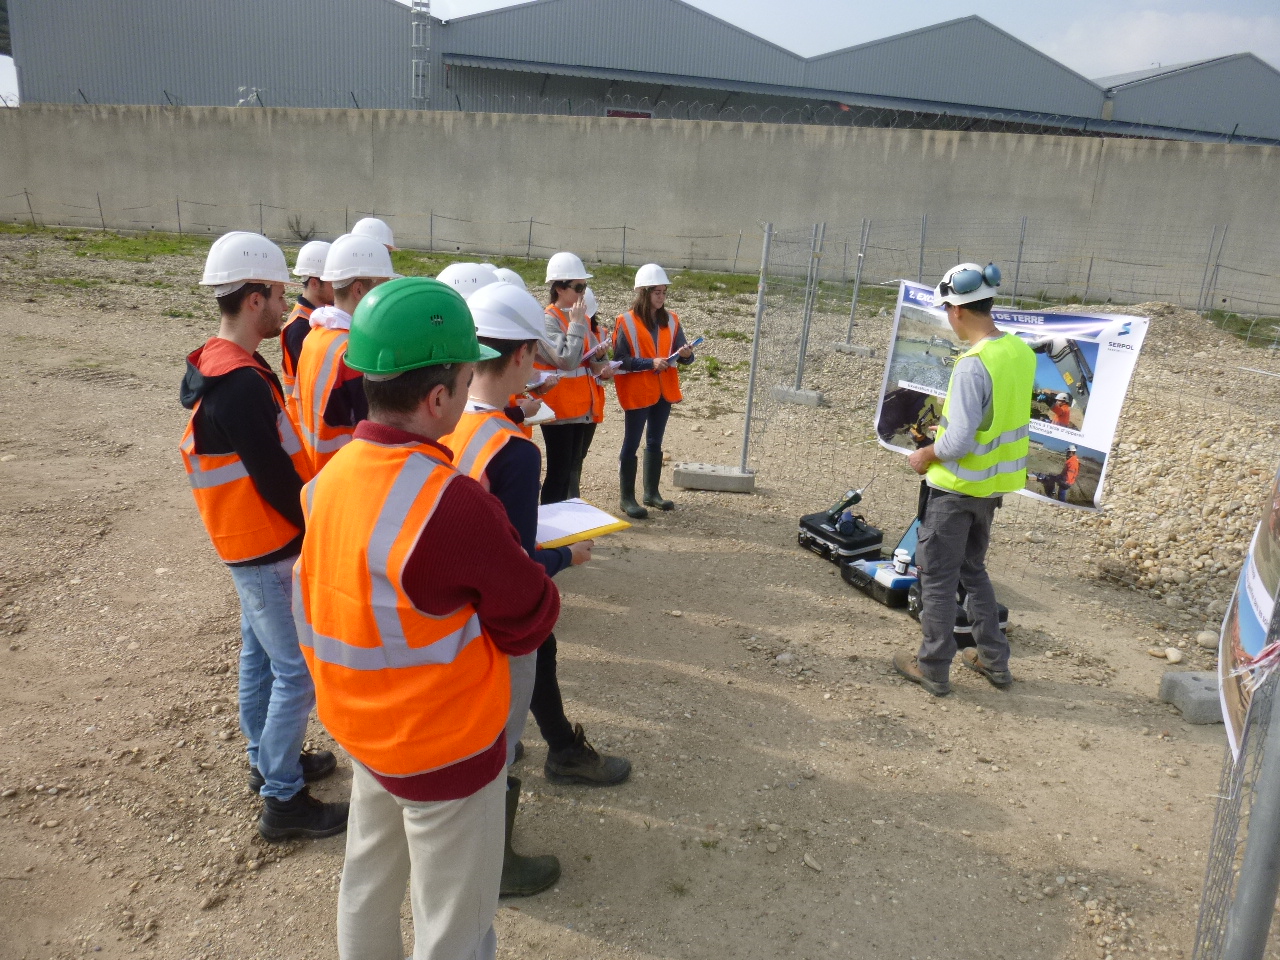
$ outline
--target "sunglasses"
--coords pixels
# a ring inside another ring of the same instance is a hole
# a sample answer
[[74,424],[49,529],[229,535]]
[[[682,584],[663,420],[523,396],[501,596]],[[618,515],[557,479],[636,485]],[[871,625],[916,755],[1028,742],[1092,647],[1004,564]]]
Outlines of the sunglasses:
[[992,288],[999,287],[1001,282],[1001,272],[993,263],[989,263],[983,270],[967,269],[955,272],[948,280],[942,281],[939,286],[939,290],[944,297],[952,293],[963,295],[976,291],[985,283]]
[[580,282],[578,283],[570,284],[568,288],[581,295],[586,290],[588,285],[584,282]]

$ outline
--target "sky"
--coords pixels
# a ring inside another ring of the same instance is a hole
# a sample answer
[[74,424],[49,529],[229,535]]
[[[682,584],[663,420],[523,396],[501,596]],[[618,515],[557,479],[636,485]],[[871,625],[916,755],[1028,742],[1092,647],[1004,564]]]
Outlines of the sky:
[[[1142,69],[1248,51],[1280,69],[1280,5],[1274,0],[991,0],[977,7],[971,0],[899,0],[891,4],[861,0],[786,0],[785,8],[776,0],[689,0],[692,5],[804,56],[811,56],[975,13],[1090,79]],[[432,0],[432,12],[442,20],[511,5],[502,0]],[[17,96],[17,85],[12,58],[0,57],[0,98]]]

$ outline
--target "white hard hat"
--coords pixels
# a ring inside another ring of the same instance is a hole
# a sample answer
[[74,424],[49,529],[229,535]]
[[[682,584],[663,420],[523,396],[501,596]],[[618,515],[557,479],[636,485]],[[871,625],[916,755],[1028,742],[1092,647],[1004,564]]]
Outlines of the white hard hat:
[[584,292],[583,299],[586,316],[590,318],[596,316],[599,308],[598,301],[592,289],[588,286]]
[[634,288],[637,288],[668,285],[670,281],[662,267],[655,263],[648,263],[640,267],[635,276]]
[[1056,396],[1056,400],[1064,402],[1069,402],[1070,398],[1068,394],[1059,392]]
[[326,257],[324,269],[320,280],[334,282],[348,281],[360,278],[391,279],[401,276],[393,271],[390,255],[384,244],[368,236],[345,234],[332,243]]
[[499,281],[495,268],[487,264],[463,262],[447,265],[438,275],[436,279],[452,286],[464,297],[468,299],[479,290]]
[[383,245],[391,250],[396,250],[393,233],[389,225],[379,218],[373,217],[366,217],[358,221],[351,229],[351,234],[368,237]]
[[214,297],[221,297],[234,292],[248,282],[296,284],[290,277],[283,251],[265,236],[243,231],[234,231],[223,235],[212,244],[206,259],[201,285],[214,287]]
[[590,279],[594,276],[587,271],[580,257],[570,252],[558,252],[548,260],[546,278],[546,282]]
[[521,275],[515,271],[508,268],[495,268],[494,272],[499,280],[506,282],[527,290],[527,284]]
[[985,268],[975,263],[962,263],[948,270],[935,290],[938,305],[961,305],[995,297],[1001,280],[1001,275],[998,267],[990,262]]
[[510,341],[538,340],[549,348],[555,349],[545,333],[545,313],[539,302],[527,291],[505,282],[494,282],[473,293],[467,304],[475,324],[477,336]]
[[1067,446],[1067,453],[1073,453],[1077,452],[1077,448],[1074,444]]
[[319,278],[323,274],[326,258],[331,245],[328,241],[310,241],[299,250],[293,272],[294,276]]

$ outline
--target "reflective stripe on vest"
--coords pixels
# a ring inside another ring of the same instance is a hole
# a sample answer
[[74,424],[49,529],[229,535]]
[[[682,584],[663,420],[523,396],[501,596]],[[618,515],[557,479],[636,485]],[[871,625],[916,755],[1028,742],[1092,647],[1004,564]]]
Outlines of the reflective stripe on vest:
[[302,442],[312,465],[314,473],[318,473],[333,455],[350,441],[354,431],[354,426],[328,424],[324,419],[324,414],[342,368],[341,359],[345,354],[349,333],[344,330],[335,330],[319,327],[307,334],[299,361],[296,391],[296,405]]
[[[660,398],[674,404],[683,400],[677,365],[673,361],[666,371],[659,373],[652,371],[617,372],[615,384],[620,405],[625,409],[641,409],[655,404]],[[618,318],[614,333],[615,352],[620,335],[627,339],[632,357],[640,359],[655,359],[670,357],[679,329],[679,318],[675,313],[668,311],[670,322],[658,329],[657,344],[646,326],[630,311]]]
[[[452,613],[437,617],[417,609],[402,586],[407,563],[450,483],[460,475],[429,445],[386,446],[358,439],[343,449],[305,490],[303,501],[308,530],[294,576],[294,616],[301,647],[315,681],[318,715],[337,741],[362,763],[381,774],[405,776],[437,769],[482,752],[494,743],[505,724],[509,698],[508,660],[487,637],[474,606],[465,605]],[[358,485],[361,499],[349,494]]]
[[288,317],[280,336],[282,381],[286,402],[292,398],[296,382],[296,370],[294,361],[287,347],[285,337],[286,332],[298,318],[309,319],[314,308],[305,306],[301,303],[297,303]]
[[508,441],[516,437],[525,438],[520,428],[509,420],[502,411],[488,410],[484,411],[470,411],[463,414],[454,432],[439,441],[452,451],[455,458],[456,468],[459,472],[478,480],[482,477],[491,461]]
[[[591,420],[595,423],[600,423],[604,420],[605,398],[605,391],[604,384],[593,376],[589,381],[592,401]],[[600,326],[593,320],[589,324],[589,329],[586,342],[587,348],[591,351],[591,356],[597,359],[608,359],[596,351],[602,341]]]
[[[957,461],[931,463],[927,473],[928,481],[936,487],[975,497],[989,497],[1025,488],[1029,437],[1030,409],[1036,363],[1034,354],[1022,340],[1013,334],[1006,334],[998,338],[982,340],[958,359],[976,355],[987,370],[992,383],[992,422],[988,428],[977,431],[975,448]],[[951,392],[949,387],[935,442],[940,441],[946,433]]]
[[[181,454],[198,510],[219,557],[226,563],[241,563],[269,555],[289,544],[301,531],[263,499],[238,453],[202,454],[196,451],[194,421],[201,404],[197,401],[180,443]],[[298,474],[304,481],[311,478],[311,470],[292,422],[283,409],[284,399],[264,373],[276,405],[276,423],[282,447],[290,457]]]
[[[578,364],[572,369],[564,370],[535,359],[535,369],[556,371],[561,379],[555,386],[539,397],[552,409],[559,420],[579,418],[591,414],[592,401],[590,389],[590,368],[582,364],[580,356]],[[565,313],[557,307],[549,305],[544,312],[556,318],[564,335],[568,336],[569,322]]]

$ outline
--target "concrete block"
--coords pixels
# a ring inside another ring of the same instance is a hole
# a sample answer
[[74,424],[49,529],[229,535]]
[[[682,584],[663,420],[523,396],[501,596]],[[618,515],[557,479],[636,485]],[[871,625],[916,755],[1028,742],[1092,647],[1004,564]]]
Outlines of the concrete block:
[[876,349],[855,344],[838,341],[833,344],[835,351],[846,354],[869,358],[874,358],[876,354]]
[[814,407],[820,407],[823,403],[823,394],[819,391],[805,390],[776,384],[772,389],[772,396],[781,402]]
[[1159,696],[1161,700],[1177,707],[1186,721],[1192,724],[1214,724],[1223,722],[1219,697],[1217,675],[1213,672],[1168,671],[1162,677]]
[[735,467],[723,466],[699,463],[678,463],[673,465],[673,481],[676,486],[685,489],[748,493],[754,493],[755,475],[753,471],[744,472]]

